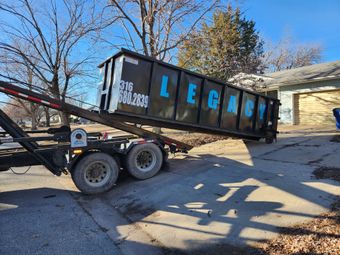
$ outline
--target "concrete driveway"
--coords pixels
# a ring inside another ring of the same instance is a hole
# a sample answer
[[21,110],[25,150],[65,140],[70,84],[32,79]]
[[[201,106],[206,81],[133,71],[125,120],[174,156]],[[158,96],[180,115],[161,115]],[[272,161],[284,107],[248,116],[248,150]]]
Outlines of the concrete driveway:
[[335,196],[340,194],[340,188],[337,182],[329,180],[316,180],[311,173],[319,166],[340,167],[340,143],[330,141],[334,135],[332,129],[314,129],[292,131],[288,129],[281,134],[277,143],[270,145],[260,143],[229,140],[220,141],[193,149],[188,155],[178,155],[171,157],[165,169],[154,178],[143,181],[135,180],[125,174],[121,175],[117,187],[102,196],[85,196],[77,192],[69,177],[56,178],[40,167],[35,167],[26,176],[16,176],[9,172],[0,173],[0,254],[97,254],[216,254],[245,254],[249,247],[276,236],[279,226],[291,227],[295,224],[308,220],[328,210]]

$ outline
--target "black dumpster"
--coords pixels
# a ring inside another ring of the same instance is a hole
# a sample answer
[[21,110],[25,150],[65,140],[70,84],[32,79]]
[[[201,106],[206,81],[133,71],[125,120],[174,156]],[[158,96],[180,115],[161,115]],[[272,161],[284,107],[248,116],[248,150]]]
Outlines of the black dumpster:
[[336,122],[336,127],[339,131],[340,129],[340,108],[334,108],[333,110],[333,114],[335,118]]
[[272,139],[276,138],[279,104],[279,100],[245,89],[227,84],[221,81],[171,65],[167,63],[123,49],[100,65],[102,80],[99,90],[98,101],[100,109],[118,117],[123,121],[176,129],[239,137],[257,140],[261,138]]

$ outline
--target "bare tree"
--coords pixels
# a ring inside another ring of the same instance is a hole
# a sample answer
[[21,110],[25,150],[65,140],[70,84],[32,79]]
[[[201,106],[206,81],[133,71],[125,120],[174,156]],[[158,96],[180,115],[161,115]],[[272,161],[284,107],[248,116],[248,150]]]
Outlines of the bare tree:
[[34,116],[32,116],[31,103],[15,98],[10,98],[10,100],[9,101],[5,103],[4,110],[14,121],[21,121],[30,119],[32,121],[32,125],[35,125],[34,131],[37,127],[37,125],[40,121],[43,116],[43,108],[41,107],[37,107],[37,108],[34,112]]
[[[0,3],[0,13],[1,17],[10,16],[10,19],[1,21],[1,27],[0,50],[6,53],[13,63],[23,66],[29,66],[33,76],[40,80],[42,85],[46,86],[46,93],[54,97],[65,101],[68,93],[75,77],[87,74],[84,66],[92,61],[91,52],[90,37],[96,34],[99,30],[112,22],[107,23],[96,9],[96,1],[76,0],[67,0],[59,1],[55,0],[43,1],[31,1],[27,0],[11,1],[7,0]],[[68,125],[68,116],[64,113],[60,113],[62,123]],[[3,78],[13,79],[12,75],[8,75],[0,74]],[[23,84],[27,84],[27,80],[19,80]],[[20,46],[25,45],[25,48]]]
[[[176,49],[188,36],[206,15],[220,6],[220,0],[207,1],[183,0],[110,0],[110,6],[113,11],[114,16],[123,29],[116,40],[121,43],[115,46],[125,46],[135,51],[140,52],[148,56],[154,57],[160,60],[171,60],[174,55],[173,53]],[[154,128],[154,132],[160,132],[160,128]]]
[[8,102],[6,104],[4,108],[3,109],[6,114],[12,118],[15,122],[21,121],[28,117],[29,117],[25,108],[20,106],[20,104],[12,99]]
[[[13,58],[5,52],[0,51],[0,61],[1,63],[0,68],[2,76],[11,77],[11,81],[15,83],[19,83],[17,81],[25,82],[29,87],[29,89],[32,89],[31,84],[39,82],[34,77],[32,70],[29,63],[24,60],[19,63],[13,60]],[[32,102],[27,104],[23,100],[16,98],[12,98],[11,101],[15,102],[24,109],[27,114],[31,116],[32,122],[31,129],[36,131],[38,123],[37,114],[39,110],[40,106]],[[18,47],[25,48],[18,45],[18,41],[14,43]],[[25,52],[30,51],[26,47]]]
[[278,43],[274,45],[270,43],[266,52],[265,51],[264,63],[266,66],[268,72],[273,72],[305,66],[315,64],[320,62],[322,58],[322,49],[321,45],[313,44],[299,44],[293,43],[290,37],[286,37]]
[[209,13],[220,5],[220,0],[207,1],[185,0],[110,0],[110,6],[113,10],[115,19],[117,20],[123,29],[123,33],[120,37],[121,44],[134,50],[142,53],[146,55],[155,57],[163,61],[166,57],[171,58],[171,51],[175,50],[187,37],[194,29],[197,24]]

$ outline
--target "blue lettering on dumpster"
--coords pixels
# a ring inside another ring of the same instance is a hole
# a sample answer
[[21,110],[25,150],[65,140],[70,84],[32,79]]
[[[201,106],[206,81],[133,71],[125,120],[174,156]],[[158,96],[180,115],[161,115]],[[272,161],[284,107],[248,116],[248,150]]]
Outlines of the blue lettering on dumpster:
[[187,102],[191,104],[195,104],[195,101],[194,96],[196,95],[196,91],[197,85],[192,83],[189,83],[188,90],[187,98]]
[[260,104],[259,107],[260,120],[263,120],[266,107],[266,105],[264,104]]
[[168,99],[169,95],[169,94],[167,90],[168,78],[168,76],[164,75],[162,77],[161,88],[160,92],[160,96],[165,97],[167,97]]
[[247,100],[245,108],[245,115],[250,118],[251,116],[252,118],[254,106],[254,102],[251,100]]
[[208,101],[208,107],[212,109],[216,110],[218,105],[218,98],[219,96],[217,91],[216,90],[212,90],[209,92]]
[[231,95],[229,99],[228,107],[227,110],[228,112],[232,112],[236,114],[237,112],[236,105],[237,107],[236,102],[236,96]]

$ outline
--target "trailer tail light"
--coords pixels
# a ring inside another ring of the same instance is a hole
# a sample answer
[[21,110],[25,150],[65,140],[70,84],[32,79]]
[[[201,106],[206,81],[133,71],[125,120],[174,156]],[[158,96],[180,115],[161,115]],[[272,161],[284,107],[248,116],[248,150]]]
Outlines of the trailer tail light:
[[73,152],[74,154],[78,155],[82,153],[83,152],[82,149],[74,149]]

